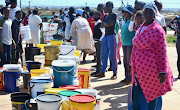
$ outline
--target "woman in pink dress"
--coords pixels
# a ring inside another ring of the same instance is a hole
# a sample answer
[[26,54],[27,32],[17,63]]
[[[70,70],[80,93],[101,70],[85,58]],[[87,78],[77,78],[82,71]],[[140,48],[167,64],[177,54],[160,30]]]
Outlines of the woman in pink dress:
[[139,29],[136,36],[133,39],[133,48],[131,56],[130,64],[130,68],[132,76],[132,96],[132,106],[133,110],[139,110],[140,101],[142,93],[143,93],[148,103],[148,110],[155,110],[157,98],[161,96],[167,94],[165,93],[172,90],[172,88],[174,80],[167,55],[166,40],[166,38],[165,33],[163,29],[154,19],[157,11],[153,3],[146,4],[143,10],[143,13],[145,21]]

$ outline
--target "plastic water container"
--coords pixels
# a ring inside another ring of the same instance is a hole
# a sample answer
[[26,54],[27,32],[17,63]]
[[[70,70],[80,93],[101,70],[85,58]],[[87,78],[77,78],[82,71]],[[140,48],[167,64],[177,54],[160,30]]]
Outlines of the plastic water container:
[[77,89],[74,91],[78,91],[82,93],[82,94],[86,94],[91,95],[95,97],[97,96],[97,90],[93,89]]
[[60,86],[67,85],[73,85],[74,71],[74,69],[76,65],[75,61],[69,60],[54,60],[52,63],[53,72],[54,76],[54,87],[57,88]]
[[76,47],[77,46],[70,46],[64,45],[60,45],[60,55],[65,56],[74,56],[75,55]]
[[79,85],[79,81],[78,77],[74,77],[74,81],[73,85],[78,86]]
[[[72,90],[81,89],[81,87],[80,86],[70,85],[67,85],[63,86],[58,87],[64,89],[68,90]],[[79,92],[79,91],[78,90],[78,92]]]
[[58,60],[72,60],[76,62],[76,65],[74,69],[74,74],[75,72],[74,77],[78,77],[78,69],[79,57],[75,56],[60,56],[59,55]]
[[89,69],[85,69],[79,68],[78,71],[79,85],[80,86],[85,89],[87,89],[89,86],[90,78],[91,70]]
[[102,96],[98,95],[96,97],[96,104],[94,110],[100,110],[100,103],[101,97]]
[[20,70],[21,69],[21,65],[15,64],[5,64],[4,66],[3,64],[3,69],[6,70]]
[[30,26],[24,26],[20,27],[20,30],[22,41],[25,41],[31,39],[31,37]]
[[30,81],[31,77],[31,75],[29,71],[23,71],[22,73],[21,71],[23,78],[23,84],[25,89],[29,88],[28,87],[28,82]]
[[54,94],[41,94],[43,95],[39,95],[37,98],[37,102],[38,110],[59,110],[61,104],[62,98],[61,99],[60,95]]
[[66,90],[67,89],[59,88],[48,88],[50,89],[45,89],[45,94],[59,94],[60,91]]
[[41,69],[43,69],[45,64],[45,56],[43,55],[35,55],[34,57],[34,61],[40,62],[41,64]]
[[0,67],[0,90],[4,90],[4,80],[3,69],[4,68]]
[[59,46],[63,44],[63,40],[58,40],[52,39],[51,41],[51,45]]
[[31,73],[31,77],[38,76],[40,76],[42,74],[49,74],[50,70],[46,69],[33,69],[29,72]]
[[45,93],[45,89],[52,88],[53,86],[53,80],[49,77],[38,77],[36,78],[38,79],[34,79],[37,77],[32,77],[34,78],[31,78],[30,85],[30,87],[32,98],[34,98],[41,94],[44,94]]
[[49,23],[45,22],[41,23],[43,24],[43,32],[45,32],[49,30]]
[[53,34],[55,33],[49,32],[44,32],[44,43],[51,43],[52,38],[53,40]]
[[52,32],[56,33],[57,32],[58,24],[59,23],[50,23],[49,26],[49,31]]

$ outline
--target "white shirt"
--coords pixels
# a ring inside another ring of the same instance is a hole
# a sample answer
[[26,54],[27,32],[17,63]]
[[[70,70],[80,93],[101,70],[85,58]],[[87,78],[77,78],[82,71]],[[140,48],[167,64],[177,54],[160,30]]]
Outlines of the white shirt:
[[10,13],[11,11],[9,18],[13,21],[15,19],[15,15],[16,11],[18,11],[22,9],[19,7],[15,7],[17,8],[11,8]]
[[164,18],[161,14],[157,14],[155,18],[156,22],[163,27],[166,27],[166,23]]
[[10,19],[7,20],[6,19],[3,25],[1,35],[2,33],[2,43],[7,45],[11,45],[12,43],[12,33],[11,32],[12,20]]
[[29,25],[31,30],[40,30],[40,25],[38,24],[42,23],[42,19],[37,15],[30,14],[32,15],[29,15],[28,21],[28,25]]

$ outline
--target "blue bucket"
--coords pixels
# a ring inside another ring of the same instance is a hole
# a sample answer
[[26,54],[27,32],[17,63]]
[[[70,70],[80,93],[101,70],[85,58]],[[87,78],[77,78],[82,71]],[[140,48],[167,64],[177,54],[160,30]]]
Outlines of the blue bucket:
[[10,93],[15,92],[19,92],[20,81],[20,77],[21,73],[19,70],[9,70],[7,71],[3,71],[4,76],[5,88],[5,92],[9,92]]
[[60,86],[69,85],[73,85],[74,79],[74,69],[76,65],[75,61],[71,60],[56,60],[52,62],[52,65],[54,77],[54,86],[55,88],[59,88]]
[[[148,110],[148,104],[143,93],[142,92],[142,96],[140,102],[140,109],[138,110]],[[154,110],[161,110],[162,106],[162,97],[160,97],[162,96],[158,97],[156,105],[156,109]],[[131,96],[131,86],[128,93],[128,110],[133,110],[132,107],[132,103],[130,102]]]

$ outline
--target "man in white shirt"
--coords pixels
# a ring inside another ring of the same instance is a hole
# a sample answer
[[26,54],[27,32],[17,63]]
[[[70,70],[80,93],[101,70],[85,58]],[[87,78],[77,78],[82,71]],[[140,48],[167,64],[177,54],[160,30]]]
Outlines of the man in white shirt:
[[31,33],[31,38],[33,38],[29,40],[29,44],[30,42],[29,46],[32,47],[33,47],[33,44],[37,45],[35,44],[40,44],[40,32],[42,25],[42,19],[37,15],[38,13],[38,9],[34,9],[33,12],[33,14],[29,15],[28,23],[30,27]]

